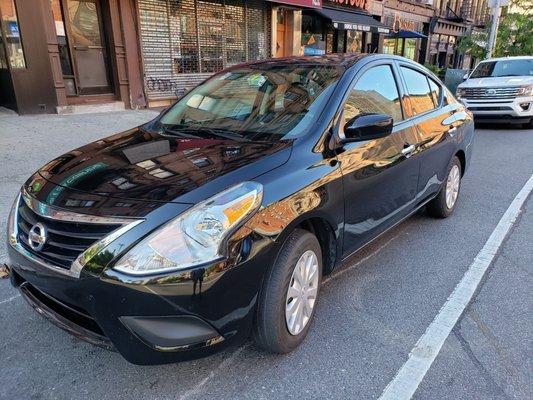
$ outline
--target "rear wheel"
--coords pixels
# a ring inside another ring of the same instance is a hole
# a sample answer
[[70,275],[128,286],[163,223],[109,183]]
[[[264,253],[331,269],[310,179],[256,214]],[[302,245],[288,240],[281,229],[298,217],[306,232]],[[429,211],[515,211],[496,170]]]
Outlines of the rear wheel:
[[254,333],[254,340],[257,345],[265,350],[276,353],[286,353],[291,351],[303,341],[309,329],[316,307],[322,274],[322,257],[320,245],[316,237],[308,231],[296,229],[287,239],[283,245],[274,264],[269,268],[264,281],[260,296]]
[[454,156],[448,168],[446,179],[438,195],[431,201],[427,205],[427,210],[429,215],[436,218],[446,218],[452,213],[455,208],[460,191],[461,177],[461,164],[458,158]]

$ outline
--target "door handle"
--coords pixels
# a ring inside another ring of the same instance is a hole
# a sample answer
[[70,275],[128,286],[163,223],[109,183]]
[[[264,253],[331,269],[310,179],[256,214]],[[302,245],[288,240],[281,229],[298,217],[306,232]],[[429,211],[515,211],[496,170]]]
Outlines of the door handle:
[[454,126],[452,127],[448,130],[448,134],[453,137],[455,134],[457,130],[457,128],[458,127]]
[[401,150],[402,155],[403,155],[407,158],[409,158],[414,150],[415,149],[415,145],[412,144],[405,147]]

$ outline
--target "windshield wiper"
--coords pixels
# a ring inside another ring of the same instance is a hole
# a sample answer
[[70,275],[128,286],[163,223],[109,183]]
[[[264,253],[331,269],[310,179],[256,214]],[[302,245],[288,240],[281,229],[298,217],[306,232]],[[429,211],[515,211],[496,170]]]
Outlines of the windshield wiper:
[[249,141],[249,139],[237,133],[232,132],[224,129],[207,127],[198,127],[197,130],[199,132],[204,131],[211,135],[228,139],[236,141]]
[[179,136],[179,137],[195,139],[200,139],[201,137],[194,135],[186,133],[182,130],[173,130],[169,128],[165,127],[163,129],[163,134],[169,134],[169,133],[174,136]]

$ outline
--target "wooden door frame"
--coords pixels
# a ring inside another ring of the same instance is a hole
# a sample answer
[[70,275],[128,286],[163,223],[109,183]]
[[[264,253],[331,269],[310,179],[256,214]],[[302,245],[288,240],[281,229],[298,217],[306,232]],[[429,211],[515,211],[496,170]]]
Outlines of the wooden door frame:
[[103,5],[101,0],[76,0],[82,2],[90,2],[95,4],[98,18],[101,43],[104,53],[104,61],[108,85],[104,90],[104,88],[95,90],[93,93],[82,93],[82,89],[79,85],[79,77],[78,64],[74,50],[74,45],[71,39],[72,35],[72,32],[68,10],[68,0],[60,0],[60,3],[63,15],[63,21],[65,26],[65,30],[67,38],[67,43],[74,73],[74,79],[76,87],[76,95],[72,95],[68,97],[73,97],[103,95],[115,95],[115,88],[113,82],[113,77],[111,71],[110,53],[108,44],[107,35],[104,28],[104,20]]

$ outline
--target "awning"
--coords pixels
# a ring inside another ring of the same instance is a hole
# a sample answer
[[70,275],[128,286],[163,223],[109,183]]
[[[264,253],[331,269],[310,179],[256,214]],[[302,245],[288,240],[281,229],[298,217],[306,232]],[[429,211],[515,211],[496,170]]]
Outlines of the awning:
[[333,25],[335,29],[357,30],[364,31],[369,31],[386,34],[389,34],[390,30],[387,26],[374,19],[370,14],[365,14],[358,12],[352,12],[331,8],[323,7],[325,8],[312,10],[316,13],[332,21]]
[[268,0],[271,2],[290,5],[295,6],[306,8],[321,8],[322,6],[322,0]]
[[404,30],[399,30],[399,31],[390,35],[389,37],[394,38],[418,38],[422,39],[423,38],[427,38],[427,36],[420,33],[414,31]]

